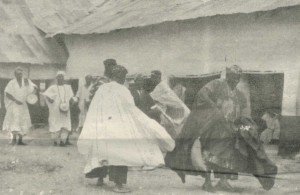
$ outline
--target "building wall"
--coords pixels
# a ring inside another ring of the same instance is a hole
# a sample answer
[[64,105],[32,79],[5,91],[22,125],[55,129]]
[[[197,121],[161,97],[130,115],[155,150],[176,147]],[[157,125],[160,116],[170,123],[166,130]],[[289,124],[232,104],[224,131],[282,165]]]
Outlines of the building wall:
[[161,69],[165,74],[186,75],[207,73],[224,69],[227,66],[234,64],[240,65],[243,69],[258,70],[270,70],[281,71],[285,73],[285,81],[283,107],[283,114],[288,115],[296,115],[296,110],[297,94],[299,90],[298,79],[299,81],[300,59],[299,51],[300,45],[300,7],[284,8],[267,12],[261,12],[249,14],[237,14],[226,16],[217,16],[184,21],[168,22],[162,24],[140,28],[121,30],[101,35],[72,35],[66,36],[66,44],[68,48],[70,56],[67,64],[67,74],[71,77],[81,77],[86,73],[99,74],[103,74],[103,68],[102,61],[107,58],[115,58],[121,64],[126,66],[130,73],[142,72],[147,73],[154,69]]

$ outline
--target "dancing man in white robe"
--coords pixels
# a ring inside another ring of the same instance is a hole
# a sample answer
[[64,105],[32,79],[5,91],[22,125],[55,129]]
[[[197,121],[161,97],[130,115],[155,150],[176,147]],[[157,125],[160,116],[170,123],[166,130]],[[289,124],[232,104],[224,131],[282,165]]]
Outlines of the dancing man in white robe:
[[[29,94],[34,93],[36,87],[31,80],[23,78],[23,72],[22,68],[18,67],[15,70],[15,79],[11,80],[8,84],[5,89],[5,101],[6,113],[5,118],[3,124],[3,130],[9,131],[12,136],[12,140],[11,144],[26,145],[22,140],[23,136],[26,135],[31,126],[32,126],[29,111],[27,104],[26,99]],[[18,136],[18,141],[16,140]]]
[[79,133],[81,132],[86,116],[91,99],[90,98],[90,93],[92,86],[92,76],[90,75],[86,75],[85,78],[80,80],[78,90],[76,96],[77,97],[79,101],[78,104],[80,112],[79,115],[79,120],[78,129]]
[[46,98],[46,100],[49,110],[49,120],[48,118],[49,126],[49,130],[51,134],[55,146],[59,145],[60,146],[65,146],[66,140],[68,136],[69,132],[71,132],[71,122],[69,104],[70,99],[74,96],[71,86],[65,84],[64,75],[66,74],[62,71],[58,71],[56,78],[57,83],[49,87],[43,94]]
[[106,176],[106,169],[108,169],[110,180],[116,183],[115,192],[129,192],[129,190],[122,185],[127,183],[127,175],[128,167],[139,167],[143,166],[150,167],[157,167],[165,164],[164,159],[163,152],[172,151],[175,143],[162,126],[155,121],[149,118],[139,109],[135,106],[133,98],[129,90],[123,85],[125,81],[127,71],[124,67],[117,65],[112,72],[112,82],[101,85],[95,95],[92,101],[80,136],[78,142],[78,149],[80,153],[86,156],[87,162],[84,172],[87,178],[98,178],[98,185],[103,185],[103,180]]
[[161,118],[160,123],[168,132],[174,140],[180,134],[181,130],[189,115],[191,110],[187,107],[184,103],[175,93],[169,86],[169,81],[162,81],[161,76],[161,72],[157,70],[151,71],[151,79],[155,86],[154,90],[150,94],[152,98],[156,104],[153,109],[161,111]]

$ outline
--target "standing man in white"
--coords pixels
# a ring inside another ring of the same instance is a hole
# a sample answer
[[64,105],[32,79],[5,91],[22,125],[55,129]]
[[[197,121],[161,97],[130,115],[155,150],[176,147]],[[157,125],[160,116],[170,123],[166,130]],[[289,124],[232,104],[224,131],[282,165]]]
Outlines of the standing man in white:
[[64,79],[65,73],[62,71],[58,71],[56,78],[56,84],[49,87],[43,94],[46,98],[46,100],[49,110],[49,130],[52,134],[52,138],[54,142],[54,146],[57,146],[59,142],[59,146],[64,146],[69,133],[71,130],[71,122],[69,104],[70,99],[74,96],[72,89],[70,85],[66,85]]
[[[21,67],[17,67],[14,72],[15,76],[15,79],[12,79],[8,84],[5,89],[5,99],[6,113],[3,125],[3,130],[9,131],[12,136],[12,144],[25,145],[22,139],[24,135],[26,135],[31,126],[32,126],[28,107],[26,101],[28,95],[34,93],[36,86],[28,79],[23,78],[23,70]],[[17,139],[18,136],[18,141]]]

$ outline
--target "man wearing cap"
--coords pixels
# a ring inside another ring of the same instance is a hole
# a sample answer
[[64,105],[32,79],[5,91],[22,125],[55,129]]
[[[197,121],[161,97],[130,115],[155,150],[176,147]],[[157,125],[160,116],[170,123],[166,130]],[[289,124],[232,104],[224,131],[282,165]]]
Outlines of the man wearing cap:
[[[14,72],[15,76],[15,79],[11,80],[7,85],[5,89],[5,101],[6,113],[3,124],[3,130],[9,131],[12,136],[12,140],[11,144],[26,145],[22,139],[32,125],[31,122],[29,111],[26,100],[28,95],[34,93],[36,86],[31,80],[23,78],[23,70],[21,67],[17,67]],[[18,141],[17,139],[18,136]]]
[[116,60],[114,59],[105,59],[103,63],[105,68],[104,72],[104,76],[97,79],[96,80],[91,88],[90,93],[90,99],[92,99],[95,94],[97,90],[102,84],[107,83],[111,81],[112,71],[112,70],[117,64]]
[[59,145],[60,146],[65,146],[68,135],[71,130],[71,122],[70,113],[69,102],[74,95],[72,89],[70,85],[66,85],[64,80],[65,72],[61,71],[58,71],[56,77],[56,83],[48,88],[43,94],[46,98],[46,100],[49,110],[49,120],[48,118],[49,126],[49,130],[51,134],[55,146]]
[[[246,106],[247,101],[245,97],[236,87],[240,80],[242,69],[235,65],[226,69],[226,78],[217,79],[209,82],[198,93],[195,100],[192,111],[185,124],[181,133],[176,140],[176,146],[173,152],[167,154],[165,159],[168,166],[176,171],[184,184],[186,175],[201,175],[206,178],[202,189],[209,191],[217,190],[234,192],[234,190],[229,183],[227,179],[237,179],[237,173],[242,172],[251,173],[258,178],[264,189],[268,190],[272,188],[274,184],[274,178],[270,177],[265,177],[264,174],[273,173],[276,175],[277,169],[275,165],[269,160],[262,146],[258,140],[257,132],[255,129],[255,124],[249,116],[242,116],[243,110]],[[236,123],[237,119],[239,124],[245,122],[251,125],[241,128],[246,131],[242,134],[238,134]],[[194,143],[200,140],[200,144],[197,157],[201,159],[196,159],[192,152]],[[215,173],[215,177],[220,179],[215,187],[212,186],[210,176],[211,171]],[[248,137],[242,139],[242,135],[247,135]],[[194,163],[199,162],[204,161],[201,165]],[[242,117],[247,119],[240,120]]]
[[110,181],[113,181],[116,185],[113,191],[122,193],[131,191],[123,186],[127,181],[127,172],[129,167],[157,167],[163,165],[164,161],[162,152],[171,151],[174,147],[174,142],[165,130],[155,121],[146,116],[142,111],[135,106],[133,97],[128,89],[124,86],[127,70],[122,66],[118,65],[113,68],[112,75],[112,81],[108,83],[101,85],[97,91],[92,101],[80,136],[77,144],[79,152],[87,157],[87,164],[84,171],[87,178],[98,178],[98,185],[104,185],[103,180],[108,173]]
[[134,80],[134,86],[132,87],[130,87],[130,91],[134,99],[135,104],[137,107],[141,109],[141,98],[143,91],[143,87],[145,78],[142,74],[138,74]]

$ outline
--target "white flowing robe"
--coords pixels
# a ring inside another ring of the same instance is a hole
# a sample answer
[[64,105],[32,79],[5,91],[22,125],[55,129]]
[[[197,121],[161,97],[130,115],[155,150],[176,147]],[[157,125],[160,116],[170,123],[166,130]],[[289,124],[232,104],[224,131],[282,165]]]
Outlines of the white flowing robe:
[[74,95],[72,89],[70,85],[51,85],[43,94],[43,95],[55,101],[52,103],[50,103],[47,98],[46,100],[49,110],[49,120],[48,118],[49,126],[49,131],[53,133],[60,131],[63,127],[66,130],[71,131],[71,126],[70,109],[68,112],[64,113],[60,111],[59,106],[61,102],[66,102],[68,105],[70,100]]
[[135,106],[133,98],[130,92],[126,87],[115,82],[111,82],[100,86],[90,105],[84,125],[80,136],[78,140],[78,151],[86,156],[88,162],[85,168],[85,173],[89,172],[93,169],[98,167],[110,165],[123,165],[131,167],[138,167],[142,166],[151,167],[156,167],[164,164],[163,152],[171,151],[175,148],[175,143],[162,126],[147,116]]
[[182,102],[185,102],[185,95],[186,89],[183,85],[179,84],[178,84],[174,86],[173,90],[174,92],[179,98]]
[[79,84],[78,90],[76,96],[77,98],[78,96],[79,100],[78,106],[80,110],[79,118],[79,122],[78,126],[80,127],[84,127],[83,126],[86,116],[88,109],[87,102],[90,101],[90,93],[92,86],[93,85],[87,86],[85,85],[85,81],[84,79],[80,81]]
[[5,118],[3,124],[3,130],[6,130],[12,132],[16,132],[20,134],[25,135],[28,131],[32,125],[31,122],[29,111],[26,101],[27,96],[33,92],[34,90],[35,84],[33,84],[31,80],[28,79],[28,86],[25,86],[25,83],[23,78],[22,81],[22,87],[20,87],[17,80],[13,78],[8,84],[5,89],[5,93],[7,93],[11,95],[17,100],[23,103],[21,104],[23,105],[19,105],[5,96],[5,101],[6,113]]
[[159,109],[160,109],[162,113],[161,118],[161,123],[168,131],[171,136],[175,139],[180,133],[182,128],[190,113],[189,109],[184,103],[175,93],[169,86],[167,82],[165,81],[161,81],[150,94],[153,100],[157,101],[158,103],[157,105]]

